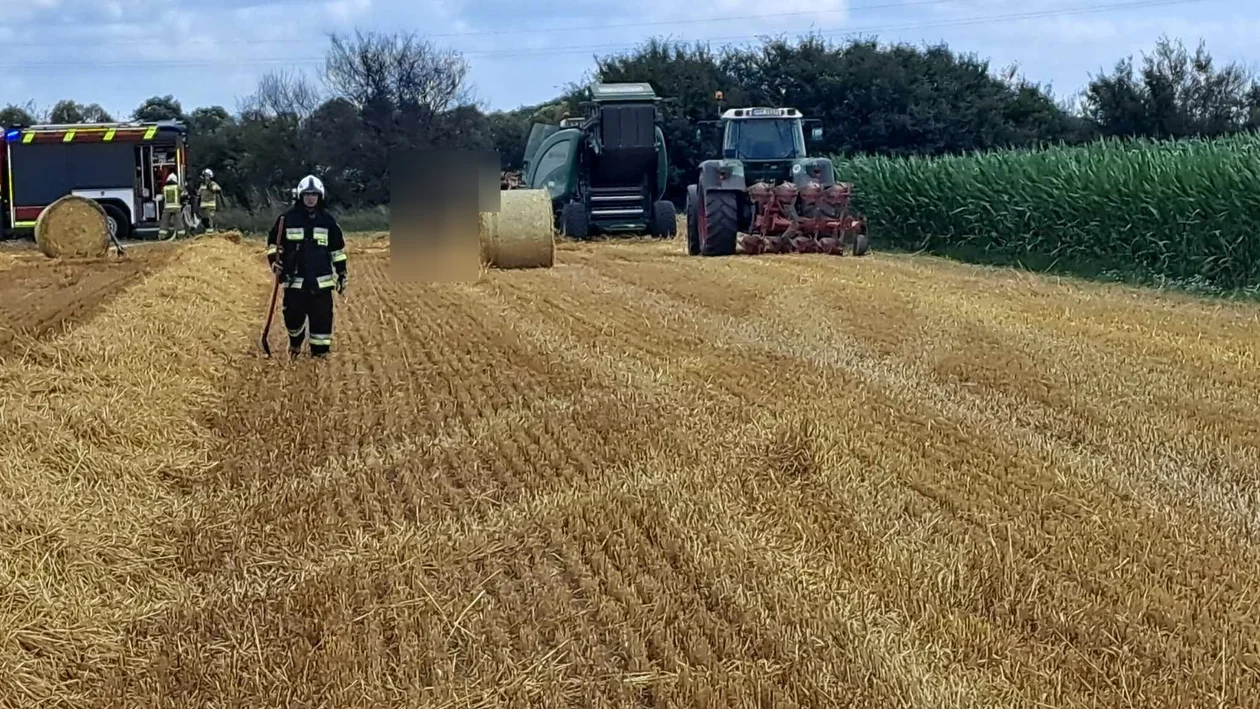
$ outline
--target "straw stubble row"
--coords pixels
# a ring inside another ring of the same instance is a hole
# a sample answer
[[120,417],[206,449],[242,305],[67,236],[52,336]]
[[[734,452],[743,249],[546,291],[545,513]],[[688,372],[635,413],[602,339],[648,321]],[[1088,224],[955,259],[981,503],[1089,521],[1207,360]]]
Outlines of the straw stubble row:
[[[336,359],[319,365],[221,358],[234,372],[200,416],[217,463],[183,485],[165,525],[176,559],[155,562],[173,589],[159,610],[95,646],[99,659],[81,693],[183,705],[208,701],[452,705],[927,706],[1245,704],[1257,689],[1253,584],[1260,572],[1243,501],[1224,505],[1225,493],[1254,494],[1244,471],[1257,460],[1245,437],[1260,419],[1250,400],[1245,343],[1259,330],[1253,310],[1215,312],[1202,306],[890,257],[822,265],[805,257],[727,261],[671,260],[659,244],[568,248],[558,269],[497,274],[475,285],[413,286],[390,281],[384,254],[358,252],[356,294],[338,309]],[[1168,322],[1168,310],[1198,319],[1201,339]],[[1200,418],[1224,401],[1232,408],[1205,436]],[[1121,318],[1150,337],[1126,336],[1104,326]]]
[[[197,502],[182,495],[181,481],[205,475],[214,464],[215,439],[198,423],[201,413],[214,408],[224,361],[249,328],[250,280],[239,271],[240,252],[213,247],[188,249],[167,266],[102,305],[98,288],[69,288],[61,295],[88,301],[64,307],[66,311],[96,309],[95,316],[64,334],[48,333],[0,361],[0,460],[0,520],[6,545],[0,557],[0,582],[7,596],[0,615],[0,705],[89,704],[101,698],[97,684],[109,674],[130,669],[144,657],[129,650],[131,624],[197,597],[194,590],[170,560],[181,555],[183,540],[165,534],[169,522]],[[120,280],[144,270],[140,263],[135,270],[117,269]],[[212,310],[220,317],[206,323],[201,315]]]

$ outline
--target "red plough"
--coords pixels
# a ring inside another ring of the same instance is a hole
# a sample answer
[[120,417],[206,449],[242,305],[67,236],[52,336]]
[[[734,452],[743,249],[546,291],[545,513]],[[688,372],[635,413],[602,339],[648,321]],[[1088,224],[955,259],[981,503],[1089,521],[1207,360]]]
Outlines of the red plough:
[[865,243],[857,243],[865,233],[865,225],[862,220],[849,214],[849,204],[852,192],[851,183],[839,183],[824,189],[817,181],[811,181],[804,189],[798,190],[794,184],[787,182],[772,186],[764,182],[756,182],[747,192],[755,210],[749,232],[741,236],[739,242],[740,252],[747,254],[776,253],[819,253],[843,255],[847,246],[851,251],[865,252]]

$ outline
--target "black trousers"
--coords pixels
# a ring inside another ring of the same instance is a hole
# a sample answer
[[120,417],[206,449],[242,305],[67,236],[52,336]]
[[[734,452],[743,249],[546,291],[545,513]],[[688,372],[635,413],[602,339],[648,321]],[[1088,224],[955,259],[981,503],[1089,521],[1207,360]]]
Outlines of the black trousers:
[[333,289],[322,289],[314,292],[303,289],[285,288],[283,304],[283,316],[288,333],[290,350],[296,352],[300,350],[309,330],[310,350],[312,355],[322,355],[328,353],[332,342],[333,320]]

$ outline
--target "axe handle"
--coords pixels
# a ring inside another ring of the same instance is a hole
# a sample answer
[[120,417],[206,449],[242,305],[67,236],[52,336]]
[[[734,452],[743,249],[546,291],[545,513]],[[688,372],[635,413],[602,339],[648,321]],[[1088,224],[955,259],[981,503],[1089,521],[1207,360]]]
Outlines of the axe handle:
[[[280,274],[274,274],[275,281],[266,320],[260,341],[262,348],[267,355],[270,356],[270,347],[268,339],[271,326],[274,318],[275,306],[282,280]],[[283,242],[284,226],[284,216],[282,215],[279,220],[277,228],[277,261],[282,258],[281,246]]]

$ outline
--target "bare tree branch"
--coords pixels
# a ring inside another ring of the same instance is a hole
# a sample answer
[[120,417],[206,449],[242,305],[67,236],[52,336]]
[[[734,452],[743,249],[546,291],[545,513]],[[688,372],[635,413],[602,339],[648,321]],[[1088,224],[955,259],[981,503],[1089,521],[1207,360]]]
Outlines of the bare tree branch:
[[364,122],[379,134],[389,133],[409,136],[423,143],[431,133],[436,117],[472,102],[472,94],[466,83],[469,72],[469,65],[457,51],[437,49],[428,42],[418,41],[413,34],[381,35],[356,31],[353,40],[333,34],[323,73],[324,82],[334,95],[348,100],[362,112]]
[[282,70],[277,72],[270,72],[261,78],[254,93],[238,103],[238,109],[243,114],[257,115],[268,118],[290,117],[302,121],[310,117],[322,102],[323,98],[317,86],[308,79],[303,72],[291,72]]

